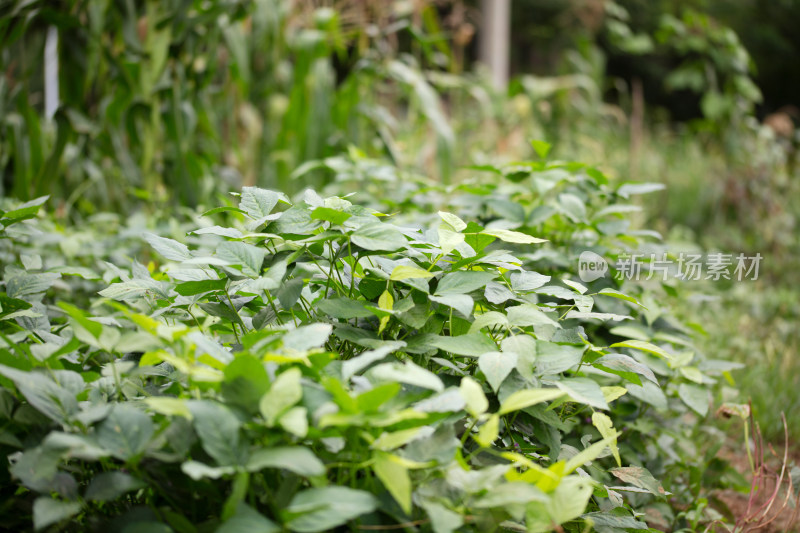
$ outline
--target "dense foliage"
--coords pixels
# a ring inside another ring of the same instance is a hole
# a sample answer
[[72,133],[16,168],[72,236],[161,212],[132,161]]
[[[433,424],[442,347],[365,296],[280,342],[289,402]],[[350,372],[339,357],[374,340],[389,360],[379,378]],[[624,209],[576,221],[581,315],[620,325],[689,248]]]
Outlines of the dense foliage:
[[[478,74],[461,73],[475,20],[471,2],[337,2],[334,10],[315,2],[75,2],[14,1],[0,9],[0,131],[7,142],[0,143],[0,457],[0,516],[6,529],[88,531],[253,531],[402,530],[437,531],[741,531],[768,519],[727,507],[715,489],[735,489],[758,501],[771,472],[762,466],[763,443],[737,387],[755,395],[752,408],[770,440],[785,435],[781,416],[797,406],[797,207],[793,139],[759,124],[751,113],[760,97],[749,56],[733,32],[710,17],[699,0],[654,11],[655,2],[537,0],[532,34],[562,50],[547,55],[548,71],[522,75],[502,94]],[[759,282],[681,282],[673,276],[648,275],[648,259],[688,249],[765,255]],[[693,123],[677,127],[661,113],[650,82],[695,108]],[[51,117],[45,109],[45,57],[58,34],[59,106]],[[643,282],[627,282],[615,266],[631,254],[642,254]],[[639,93],[633,80],[614,78],[619,57],[649,72]],[[578,258],[586,251],[610,267],[604,277],[581,277]],[[770,496],[775,503],[800,485],[800,469],[784,463],[779,481],[798,480]],[[722,458],[738,454],[752,473],[752,486]],[[732,420],[737,442],[731,445],[716,410]]]
[[[483,170],[495,175],[447,190],[419,183],[407,197],[419,207],[392,218],[339,197],[323,198],[309,189],[295,202],[278,192],[244,188],[237,207],[225,206],[205,213],[181,241],[147,232],[142,237],[157,256],[152,262],[110,263],[98,249],[80,249],[80,238],[35,218],[41,199],[3,213],[6,291],[3,295],[3,446],[10,455],[3,520],[22,528],[71,523],[73,529],[208,531],[324,531],[343,524],[404,525],[440,532],[458,529],[581,530],[590,522],[598,531],[647,530],[639,512],[667,524],[691,529],[704,515],[681,507],[700,491],[703,480],[686,478],[690,470],[704,468],[690,448],[698,430],[691,421],[709,413],[709,385],[732,364],[707,360],[692,347],[692,331],[664,307],[661,288],[623,287],[611,276],[585,284],[576,280],[577,254],[587,248],[610,258],[658,236],[628,227],[629,195],[654,189],[645,183],[610,187],[602,172],[582,164],[539,161]],[[119,232],[133,256],[144,257],[133,228]],[[674,511],[668,503],[671,492],[683,503]]]

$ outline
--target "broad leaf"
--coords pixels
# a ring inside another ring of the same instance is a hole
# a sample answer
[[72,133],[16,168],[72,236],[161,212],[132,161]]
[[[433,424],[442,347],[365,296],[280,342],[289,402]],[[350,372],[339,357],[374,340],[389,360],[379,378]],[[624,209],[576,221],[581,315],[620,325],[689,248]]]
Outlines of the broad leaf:
[[108,450],[116,458],[127,461],[141,454],[147,446],[155,432],[155,426],[148,414],[128,404],[119,404],[114,406],[110,414],[97,429],[97,440],[99,445]]
[[285,469],[303,476],[319,476],[325,474],[325,465],[308,448],[297,446],[284,446],[272,448],[260,448],[251,453],[246,466],[247,471],[255,472],[267,468]]
[[195,429],[200,439],[203,449],[221,466],[240,464],[243,455],[240,440],[239,430],[241,425],[236,415],[230,409],[223,405],[212,401],[204,400],[191,400],[189,404],[189,409],[192,415]]
[[459,271],[445,274],[438,284],[435,294],[439,296],[451,294],[467,294],[478,289],[484,288],[486,284],[498,275],[494,272]]
[[378,503],[374,497],[368,492],[337,486],[306,489],[294,496],[285,511],[291,517],[285,524],[290,530],[302,533],[311,533],[331,530],[348,522],[364,514],[370,513],[377,508]]
[[373,468],[378,478],[407,515],[411,514],[412,501],[411,503],[412,487],[411,480],[407,468],[399,459],[392,455],[387,453],[379,451],[375,452]]
[[187,246],[175,240],[162,237],[150,233],[146,233],[142,236],[151,246],[155,251],[165,258],[173,261],[177,261],[181,262],[190,259],[192,255]]
[[367,250],[375,251],[379,250],[388,251],[393,251],[405,247],[407,244],[406,238],[397,230],[387,224],[375,222],[360,227],[352,233],[351,238],[353,243]]
[[503,353],[495,351],[482,354],[478,359],[478,365],[492,387],[495,391],[499,390],[500,386],[504,380],[517,365],[517,356],[514,352]]

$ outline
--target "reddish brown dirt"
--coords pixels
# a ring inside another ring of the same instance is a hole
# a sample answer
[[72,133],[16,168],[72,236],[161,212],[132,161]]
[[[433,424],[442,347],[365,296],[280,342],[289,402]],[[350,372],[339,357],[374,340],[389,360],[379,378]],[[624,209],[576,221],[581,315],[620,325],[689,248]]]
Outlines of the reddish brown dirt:
[[[794,502],[786,500],[789,472],[792,464],[800,464],[800,450],[794,448],[788,455],[787,467],[779,497],[775,498],[767,513],[758,511],[766,508],[775,491],[775,481],[781,470],[784,454],[782,449],[768,450],[764,452],[764,461],[768,473],[761,489],[745,494],[729,489],[717,492],[713,495],[727,507],[743,528],[741,532],[780,533],[800,532],[800,504],[795,493]],[[726,449],[720,452],[720,456],[726,460],[750,482],[753,478],[747,455],[738,451]],[[711,530],[719,532],[728,531],[721,526]],[[748,522],[743,521],[750,516]]]

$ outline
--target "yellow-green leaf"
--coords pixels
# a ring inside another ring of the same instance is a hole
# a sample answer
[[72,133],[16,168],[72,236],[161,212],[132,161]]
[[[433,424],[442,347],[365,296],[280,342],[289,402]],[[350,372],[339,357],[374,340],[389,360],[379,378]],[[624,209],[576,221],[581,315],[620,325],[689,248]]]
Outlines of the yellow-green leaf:
[[541,389],[527,389],[514,392],[502,402],[498,414],[502,415],[514,411],[523,409],[539,403],[553,400],[564,395],[564,392],[556,388],[543,388]]
[[466,403],[466,408],[470,415],[477,418],[487,410],[489,405],[481,386],[474,380],[471,377],[467,376],[462,379],[460,386],[460,391]]
[[618,386],[607,386],[601,388],[606,403],[610,403],[624,395],[628,392],[624,387]]
[[621,460],[617,443],[617,434],[613,427],[613,423],[609,417],[605,414],[600,412],[595,412],[592,416],[593,425],[597,428],[602,437],[605,439],[611,438],[612,440],[609,445],[609,447],[618,465],[621,466]]
[[411,511],[411,483],[407,468],[400,462],[395,460],[394,456],[390,454],[382,452],[376,452],[373,467],[376,475],[380,480],[405,513],[410,515]]
[[407,265],[398,265],[393,270],[390,277],[390,280],[397,281],[408,279],[425,279],[433,277],[434,274],[419,267]]
[[149,408],[158,413],[169,416],[182,416],[191,419],[192,415],[184,399],[158,396],[145,398],[143,401]]
[[488,447],[498,438],[499,432],[499,416],[496,414],[490,417],[480,428],[477,434],[473,437],[476,442],[483,447]]
[[467,225],[462,219],[455,215],[451,213],[439,211],[438,213],[444,222],[450,225],[456,232],[460,232],[466,229]]
[[482,231],[482,233],[488,235],[496,237],[505,242],[521,244],[535,244],[547,242],[547,239],[536,238],[523,233],[510,230],[500,229],[495,228],[493,229],[486,229]]
[[623,347],[636,349],[647,352],[668,360],[672,360],[673,356],[660,347],[649,342],[637,340],[628,340],[613,344],[610,347],[614,348],[619,347]]

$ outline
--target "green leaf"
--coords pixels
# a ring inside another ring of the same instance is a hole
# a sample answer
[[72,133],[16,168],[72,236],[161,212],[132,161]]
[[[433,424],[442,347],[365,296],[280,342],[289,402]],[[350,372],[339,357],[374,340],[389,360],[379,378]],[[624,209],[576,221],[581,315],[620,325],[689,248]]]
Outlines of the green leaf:
[[508,321],[511,326],[524,327],[533,326],[548,325],[560,328],[561,326],[536,306],[532,304],[525,304],[506,308]]
[[62,301],[63,302],[58,302],[58,306],[67,312],[70,317],[82,327],[88,331],[95,339],[99,339],[103,331],[103,327],[100,323],[90,320],[83,311],[72,305]]
[[545,239],[536,238],[520,232],[510,230],[496,228],[484,229],[481,233],[495,237],[496,237],[505,242],[520,244],[537,244],[547,242],[549,240]]
[[255,187],[243,187],[241,194],[239,206],[249,217],[255,220],[261,220],[270,215],[279,200],[286,197],[281,193]]
[[302,399],[301,373],[298,368],[292,367],[279,374],[271,386],[268,392],[264,394],[259,403],[259,409],[268,426],[272,427],[283,413]]
[[435,294],[439,296],[451,294],[466,294],[478,289],[482,288],[490,281],[497,277],[497,272],[462,271],[449,273],[444,275],[438,284]]
[[351,241],[362,248],[373,251],[394,251],[403,248],[407,245],[407,241],[404,235],[389,225],[378,222],[374,222],[362,226],[355,230],[351,236]]
[[484,495],[478,498],[474,503],[475,507],[482,508],[489,508],[508,507],[516,505],[523,505],[533,501],[548,502],[549,498],[544,492],[535,486],[525,482],[507,482],[496,485]]
[[552,519],[555,523],[561,524],[577,518],[582,514],[586,508],[593,491],[592,480],[576,476],[570,476],[563,478],[552,495],[549,507],[549,512]]
[[637,466],[615,468],[608,471],[619,479],[624,482],[646,490],[652,494],[665,497],[666,493],[659,481],[655,479],[651,473],[645,468]]
[[85,494],[85,499],[95,501],[112,501],[129,492],[145,487],[147,484],[125,472],[118,471],[101,472],[93,478]]
[[363,302],[347,298],[336,298],[332,299],[323,299],[315,303],[316,308],[330,317],[343,319],[364,318],[373,316],[372,312],[366,308]]
[[383,432],[370,446],[373,450],[390,451],[405,445],[416,438],[420,433],[423,428],[419,427],[392,432]]
[[564,392],[556,388],[543,388],[539,389],[526,389],[514,392],[504,400],[501,404],[498,414],[502,415],[511,412],[524,409],[539,403],[550,401],[564,396]]
[[332,332],[332,328],[331,324],[315,323],[299,327],[286,333],[283,337],[283,346],[288,349],[303,352],[323,346],[326,343]]
[[488,410],[489,405],[486,397],[480,384],[470,377],[466,375],[462,380],[460,386],[461,393],[466,403],[466,408],[470,415],[476,418]]
[[223,520],[226,520],[235,514],[238,504],[242,502],[246,496],[250,485],[250,474],[246,471],[238,471],[235,475],[228,496],[225,500],[220,515]]
[[582,284],[575,281],[570,280],[566,279],[562,279],[561,281],[568,286],[580,294],[585,294],[588,290],[588,288]]
[[589,521],[595,526],[599,526],[610,531],[615,530],[647,530],[648,526],[646,522],[640,521],[629,515],[627,510],[621,508],[617,508],[607,512],[597,512],[587,513],[581,516],[584,520]]
[[477,434],[473,434],[473,438],[481,447],[490,447],[494,441],[499,437],[499,414],[492,414],[485,423],[480,426]]
[[426,279],[434,277],[434,274],[428,271],[412,265],[398,265],[391,271],[390,280],[395,281],[410,279]]
[[122,301],[136,299],[146,294],[152,293],[157,296],[164,298],[168,298],[168,285],[158,281],[150,279],[131,279],[133,280],[113,284],[97,293],[104,297]]
[[605,400],[603,392],[597,382],[591,379],[577,377],[579,378],[565,378],[553,383],[557,387],[568,394],[573,401],[585,404],[598,409],[609,409],[608,405]]
[[75,397],[76,395],[38,371],[26,372],[2,365],[0,365],[0,374],[13,381],[18,390],[34,408],[56,422],[67,423],[78,411],[78,404]]
[[586,313],[579,311],[570,311],[565,318],[569,319],[574,318],[580,320],[601,320],[604,322],[608,320],[614,322],[624,320],[633,320],[633,316],[623,315],[616,315],[613,313]]
[[308,413],[306,408],[297,406],[290,409],[280,417],[279,422],[280,427],[286,431],[300,438],[306,437],[308,430]]
[[323,487],[307,489],[295,495],[284,511],[291,517],[285,524],[290,530],[301,533],[311,533],[332,530],[364,514],[370,513],[378,508],[378,502],[369,492],[338,486]]
[[552,375],[561,373],[579,364],[582,358],[586,347],[579,347],[553,343],[546,341],[536,340],[536,350],[535,367],[537,375]]
[[263,262],[266,255],[266,249],[238,241],[227,241],[220,244],[216,250],[216,257],[228,262],[233,265],[237,265],[242,267],[242,273],[252,278],[258,277],[261,272]]
[[390,454],[384,452],[376,451],[374,457],[373,468],[377,477],[383,484],[405,513],[410,516],[412,508],[411,496],[412,492],[412,486],[407,467],[397,458]]
[[279,526],[259,513],[254,509],[242,502],[238,502],[235,513],[216,529],[215,533],[278,533],[281,529]]
[[572,222],[582,222],[586,220],[586,206],[583,200],[574,194],[567,193],[563,193],[558,196],[558,201],[562,210]]
[[467,334],[454,337],[442,336],[425,336],[426,343],[441,350],[458,355],[478,357],[484,353],[497,350],[496,344],[486,336],[480,333],[469,333]]
[[245,468],[252,473],[267,468],[285,469],[305,477],[325,475],[325,466],[309,448],[298,446],[284,446],[272,448],[260,448],[252,452]]
[[[321,226],[322,222],[311,218],[311,211],[303,207],[293,206],[279,214],[279,218],[269,226],[270,231],[278,234],[307,235]],[[272,215],[269,217],[265,217],[252,223],[253,226],[260,226],[262,220],[267,220],[277,215]]]
[[187,246],[172,239],[165,238],[149,233],[145,233],[143,237],[157,253],[167,259],[180,262],[191,259],[192,255]]
[[490,244],[496,240],[496,237],[482,233],[479,233],[484,229],[481,227],[476,225],[475,232],[469,233],[471,230],[472,222],[467,228],[465,236],[465,241],[475,252],[479,254]]
[[258,410],[260,400],[270,387],[269,378],[262,362],[254,356],[247,354],[240,354],[224,369],[224,380],[221,386],[223,395],[228,401],[243,407],[249,411],[254,412]]
[[543,286],[551,280],[551,277],[540,274],[536,272],[528,271],[512,273],[510,277],[511,286],[514,291],[529,291],[537,289]]
[[52,286],[56,279],[61,278],[60,274],[48,272],[43,273],[33,274],[24,273],[16,274],[6,281],[6,291],[8,296],[15,299],[24,296],[34,295],[45,292]]
[[613,289],[607,288],[603,289],[599,291],[599,295],[600,294],[608,296],[619,299],[625,300],[643,307],[641,303],[633,297],[624,294],[620,292]]
[[601,455],[607,446],[610,446],[611,442],[615,442],[619,434],[614,432],[613,436],[611,435],[597,442],[592,444],[569,459],[565,464],[564,469],[564,473],[567,474],[571,473],[582,466],[593,461]]
[[281,305],[285,309],[291,309],[296,303],[301,295],[304,284],[303,279],[298,277],[286,280],[282,285],[276,294]]
[[359,394],[356,399],[357,409],[367,412],[377,412],[383,404],[396,396],[402,388],[400,383],[387,383],[379,385]]
[[452,308],[459,312],[463,317],[468,318],[471,316],[474,305],[474,301],[469,295],[463,294],[450,294],[452,295],[436,296],[430,296],[429,300]]
[[431,520],[431,526],[434,533],[452,533],[458,530],[463,525],[464,519],[462,515],[447,508],[437,503],[430,501],[420,503]]
[[189,402],[189,409],[192,414],[194,427],[200,439],[203,449],[221,466],[235,465],[240,463],[243,455],[239,431],[241,424],[235,413],[222,404],[207,400],[193,400]]
[[480,369],[486,377],[489,383],[495,391],[498,391],[503,381],[517,365],[517,355],[512,352],[504,353],[495,351],[482,354],[478,359],[478,365]]
[[343,362],[342,367],[342,375],[343,379],[347,380],[351,377],[372,364],[383,359],[392,353],[401,349],[407,345],[402,341],[390,341],[385,344],[373,350],[366,351],[353,358]]
[[22,310],[30,309],[32,305],[24,300],[8,297],[5,292],[0,292],[0,318],[4,317],[12,313]]
[[191,418],[191,413],[189,410],[187,402],[185,399],[162,396],[152,396],[142,400],[149,408],[158,413],[168,416],[181,416],[187,418]]
[[640,375],[657,384],[658,382],[652,370],[629,356],[621,354],[607,354],[591,363],[593,366],[610,373],[618,375],[637,385],[641,385]]
[[106,449],[116,458],[127,461],[141,454],[146,448],[155,432],[155,426],[151,420],[150,416],[141,410],[126,404],[116,404],[106,419],[102,422],[97,431],[97,440],[99,445]]
[[47,496],[42,496],[35,500],[33,506],[33,516],[34,530],[38,531],[52,525],[71,517],[78,513],[81,509],[81,504],[78,502],[71,502],[55,500]]
[[648,381],[643,381],[641,386],[639,386],[632,384],[626,386],[629,393],[634,397],[655,407],[660,410],[666,410],[668,407],[667,399],[664,393],[661,389],[658,384]]
[[237,207],[229,206],[222,206],[207,210],[207,211],[203,212],[201,216],[206,217],[214,215],[223,212],[236,212],[244,214],[246,213],[244,210]]
[[311,214],[311,218],[315,220],[323,220],[335,225],[340,225],[353,216],[349,213],[327,207],[316,207]]
[[438,213],[441,219],[450,226],[457,232],[460,232],[467,228],[467,224],[463,220],[457,216],[451,213],[440,211]]
[[623,184],[617,189],[616,193],[622,197],[627,198],[633,195],[645,194],[658,191],[665,189],[665,185],[662,183],[639,183],[632,182]]
[[237,239],[243,237],[243,233],[239,230],[235,228],[223,227],[216,225],[200,228],[189,233],[200,235],[208,234]]
[[531,144],[538,156],[542,159],[546,159],[552,147],[551,144],[541,140],[530,140]]
[[29,218],[34,218],[37,214],[40,208],[49,198],[49,196],[43,196],[24,203],[13,209],[0,215],[0,221],[2,225],[7,227],[13,224]]
[[389,382],[400,382],[440,392],[444,390],[444,386],[440,378],[435,374],[417,365],[409,360],[402,362],[385,363],[374,367],[370,369],[369,374],[376,379]]
[[196,461],[191,460],[182,463],[181,470],[192,479],[197,481],[205,478],[218,479],[224,476],[232,475],[237,471],[233,466],[212,467]]
[[592,415],[592,422],[599,432],[603,439],[611,439],[609,446],[618,466],[621,466],[621,460],[617,443],[617,433],[610,418],[606,414],[599,412],[594,412]]
[[678,387],[678,394],[681,400],[689,407],[702,417],[707,415],[709,408],[709,397],[708,392],[705,388],[700,386],[682,383]]
[[438,228],[439,246],[444,254],[449,254],[463,243],[465,242],[465,235],[461,233],[448,229],[445,227]]
[[636,340],[628,340],[613,344],[610,347],[614,348],[619,347],[623,347],[635,349],[651,353],[669,361],[673,359],[673,356],[660,347],[648,342]]
[[213,280],[190,281],[179,283],[175,286],[175,291],[182,296],[190,296],[215,291],[224,290],[227,282],[227,279],[219,279]]
[[488,328],[491,329],[498,326],[508,329],[509,325],[508,320],[504,314],[496,311],[490,311],[476,316],[475,319],[470,326],[469,333],[474,334],[484,328]]

